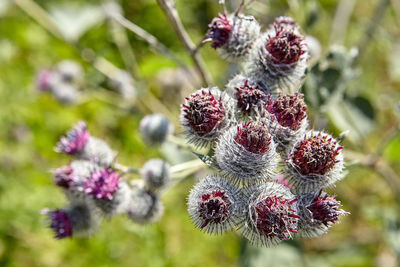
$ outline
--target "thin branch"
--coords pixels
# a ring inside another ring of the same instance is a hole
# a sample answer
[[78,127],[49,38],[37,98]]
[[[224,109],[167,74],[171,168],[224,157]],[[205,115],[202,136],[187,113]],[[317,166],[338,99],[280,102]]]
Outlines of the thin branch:
[[123,17],[123,16],[117,13],[116,13],[112,15],[112,18],[122,26],[136,34],[139,37],[143,40],[147,42],[152,48],[162,54],[163,54],[168,57],[181,67],[185,69],[187,69],[187,67],[184,62],[177,58],[173,52],[171,51],[154,36],[137,25]]
[[333,43],[342,44],[344,40],[347,28],[351,15],[353,12],[356,2],[356,0],[341,0],[337,6],[336,12],[333,21],[332,25],[332,29],[330,39],[330,43]]
[[380,1],[375,9],[374,8],[375,12],[366,30],[364,35],[362,35],[362,37],[357,46],[359,51],[358,55],[354,61],[353,62],[353,66],[357,65],[361,59],[366,50],[366,49],[374,34],[377,28],[384,16],[386,9],[390,2],[390,0],[380,0]]
[[235,12],[235,16],[237,16],[243,9],[245,4],[245,0],[242,0],[239,6]]
[[158,4],[166,15],[173,28],[181,41],[190,55],[202,79],[204,85],[208,86],[211,82],[210,76],[205,67],[204,62],[201,57],[198,53],[194,53],[196,50],[196,46],[190,38],[183,25],[180,19],[173,0],[157,0]]

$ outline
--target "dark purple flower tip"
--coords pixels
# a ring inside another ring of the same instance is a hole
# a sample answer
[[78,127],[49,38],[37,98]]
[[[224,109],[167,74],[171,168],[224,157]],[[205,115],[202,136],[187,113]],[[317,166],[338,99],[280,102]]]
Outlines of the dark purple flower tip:
[[326,194],[322,196],[322,191],[315,198],[312,203],[306,208],[311,211],[313,220],[317,220],[318,221],[326,226],[333,224],[339,220],[339,216],[349,214],[349,213],[340,208],[341,206],[341,201],[336,200],[335,196],[330,196]]
[[228,198],[225,194],[225,191],[217,190],[211,193],[203,194],[202,197],[200,206],[199,211],[200,217],[205,221],[201,227],[202,228],[206,227],[210,222],[216,224],[222,223],[226,221],[230,216],[229,212],[229,208],[231,204]]
[[207,92],[202,89],[201,93],[197,93],[193,94],[186,98],[187,103],[182,105],[182,110],[184,114],[184,118],[186,118],[191,128],[194,132],[200,136],[203,136],[210,132],[221,122],[225,119],[225,109],[223,105],[221,97],[215,97],[211,91]]
[[61,137],[60,141],[57,144],[55,150],[60,153],[73,154],[79,153],[83,148],[87,142],[90,136],[90,133],[87,128],[86,122],[82,121],[79,121],[72,129],[67,132],[66,136]]
[[219,14],[219,16],[213,19],[211,23],[208,25],[209,29],[207,36],[214,42],[210,45],[214,48],[218,48],[224,45],[228,40],[232,29],[226,14]]
[[51,80],[53,75],[53,71],[49,69],[44,69],[38,73],[36,80],[36,88],[40,90],[41,91],[49,91],[51,88]]
[[114,193],[118,190],[119,186],[120,176],[117,172],[109,168],[104,168],[104,169],[93,172],[90,178],[89,178],[84,181],[84,185],[85,193],[92,196],[96,199],[101,199],[112,200]]
[[241,145],[247,150],[253,153],[258,154],[263,154],[269,151],[271,142],[271,137],[268,131],[268,129],[264,124],[257,122],[245,122],[237,127],[237,133],[234,138],[237,143]]
[[289,64],[294,63],[298,61],[301,55],[303,55],[306,51],[303,43],[304,37],[300,35],[295,33],[293,28],[289,28],[279,27],[275,26],[275,36],[269,36],[267,41],[266,48],[272,56],[272,61],[276,64]]
[[249,85],[248,81],[246,80],[243,86],[241,87],[236,88],[236,92],[235,96],[237,100],[237,104],[239,109],[243,112],[249,113],[252,110],[256,107],[263,102],[266,97],[265,93],[257,88],[260,88],[257,86],[253,87]]
[[254,220],[257,228],[261,233],[267,237],[272,238],[276,237],[282,240],[286,240],[290,238],[291,233],[296,233],[297,231],[293,226],[297,225],[297,221],[299,217],[295,212],[294,203],[298,200],[296,199],[289,201],[282,197],[273,196],[269,196],[264,199],[256,204],[255,209],[256,211]]
[[43,210],[42,213],[49,216],[50,222],[50,228],[54,231],[56,239],[61,239],[69,237],[72,237],[73,229],[72,223],[66,211],[62,210],[55,210],[51,211],[47,210]]
[[70,188],[74,181],[73,174],[73,168],[69,165],[58,168],[54,172],[54,176],[53,180],[56,185],[63,188],[68,189]]
[[274,100],[271,99],[273,98],[269,95],[268,101],[266,103],[266,108],[268,112],[274,115],[277,121],[281,126],[288,127],[293,130],[298,130],[301,126],[303,121],[307,115],[306,113],[307,107],[303,99],[303,94],[297,93],[293,93],[295,94],[280,95]]
[[302,140],[294,151],[294,153],[290,155],[290,157],[300,173],[304,175],[315,174],[323,175],[330,171],[338,161],[336,158],[339,154],[343,147],[337,145],[337,141],[331,137],[327,135],[322,135],[321,132],[318,135],[312,136],[310,138]]

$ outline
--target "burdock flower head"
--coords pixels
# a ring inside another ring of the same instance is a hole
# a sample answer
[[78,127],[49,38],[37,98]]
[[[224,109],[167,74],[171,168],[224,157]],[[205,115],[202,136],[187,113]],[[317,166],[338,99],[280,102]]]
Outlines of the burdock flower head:
[[66,136],[61,137],[60,141],[57,144],[56,149],[55,147],[56,152],[69,154],[72,155],[77,154],[81,152],[88,141],[90,137],[90,133],[87,128],[86,122],[82,121],[79,121],[73,128],[66,133]]
[[230,183],[226,178],[210,176],[201,180],[191,191],[188,200],[188,211],[192,220],[196,226],[202,230],[212,234],[220,234],[230,229],[237,224],[239,213],[242,208],[243,201],[239,190]]
[[276,18],[275,18],[274,22],[269,26],[274,27],[288,29],[299,30],[299,27],[297,23],[293,18],[285,16],[280,16]]
[[209,26],[209,30],[207,34],[208,39],[204,41],[212,41],[211,47],[216,48],[220,48],[221,55],[222,57],[231,61],[238,61],[247,58],[260,32],[260,27],[256,20],[252,16],[236,15],[232,14],[228,16],[225,14],[219,14],[219,16],[213,19]]
[[294,233],[297,233],[297,225],[299,217],[297,213],[296,203],[297,199],[290,192],[288,188],[280,184],[269,182],[258,187],[252,188],[247,192],[248,206],[243,215],[241,229],[244,236],[252,243],[258,245],[269,246],[274,245],[284,240],[290,239]]
[[280,94],[277,98],[273,99],[271,95],[268,96],[265,107],[266,122],[269,126],[269,128],[277,144],[280,151],[286,151],[288,147],[291,147],[298,139],[302,137],[308,125],[307,116],[306,111],[307,107],[303,99],[303,95],[298,93],[292,94]]
[[169,181],[171,177],[170,165],[166,162],[160,159],[150,159],[150,160],[146,162],[143,166],[140,171],[140,173],[147,187],[153,190],[157,190],[160,189],[166,185]]
[[330,135],[325,133],[311,130],[305,134],[304,138],[300,140],[296,143],[291,151],[288,159],[286,160],[285,169],[292,184],[301,192],[319,191],[319,189],[324,188],[331,185],[343,177],[341,174],[344,167],[344,160],[342,151],[343,147],[339,145],[337,141]]
[[256,121],[252,122],[246,122],[232,127],[222,135],[217,144],[215,151],[215,155],[217,163],[220,169],[236,183],[241,183],[245,185],[249,185],[261,182],[271,178],[274,174],[274,170],[278,159],[276,151],[276,146],[266,126],[259,122]]
[[86,202],[78,201],[79,202],[74,202],[69,206],[64,209],[51,210],[47,209],[42,210],[40,214],[47,215],[50,223],[49,227],[54,231],[56,239],[61,239],[69,237],[86,237],[92,234],[97,230],[101,220],[94,208]]
[[320,191],[318,194],[304,194],[299,196],[298,207],[299,212],[300,216],[298,228],[300,235],[306,237],[310,238],[317,237],[327,232],[332,225],[339,221],[339,216],[349,214],[349,213],[340,208],[341,206],[340,201],[336,200],[335,196],[330,196],[327,194]]
[[254,115],[263,104],[266,99],[265,93],[261,90],[260,90],[258,85],[253,85],[246,79],[245,82],[237,87],[235,87],[234,97],[236,100],[236,108],[243,114],[248,115]]
[[298,84],[304,73],[307,66],[308,53],[307,46],[302,35],[294,28],[279,24],[274,24],[274,27],[267,32],[258,40],[252,56],[251,64],[249,66],[249,73],[255,73],[264,78],[269,86],[273,90],[280,89],[289,92],[297,91]]
[[115,154],[106,142],[98,138],[91,136],[84,121],[79,121],[72,129],[67,132],[66,136],[61,137],[60,141],[57,144],[55,150],[57,152],[77,156],[77,157],[95,162],[101,165],[105,165],[109,166],[114,159]]
[[174,130],[173,126],[166,116],[156,113],[157,114],[146,115],[140,122],[140,126],[139,130],[142,137],[146,144],[152,146],[161,145]]
[[231,99],[225,94],[221,92],[218,88],[214,87],[215,88],[207,88],[199,90],[187,97],[184,104],[182,104],[180,120],[189,143],[193,143],[197,146],[202,147],[216,140],[221,133],[221,131],[229,125],[231,117]]
[[157,221],[162,217],[164,208],[163,209],[163,204],[159,196],[154,192],[144,188],[143,186],[138,186],[133,188],[131,192],[129,205],[127,209],[127,214],[130,219],[135,222],[141,224],[146,224],[153,223]]
[[119,187],[120,178],[120,174],[110,168],[103,168],[103,169],[96,171],[92,173],[91,177],[90,177],[84,181],[84,190],[86,194],[91,195],[95,199],[103,199],[112,200],[115,193]]

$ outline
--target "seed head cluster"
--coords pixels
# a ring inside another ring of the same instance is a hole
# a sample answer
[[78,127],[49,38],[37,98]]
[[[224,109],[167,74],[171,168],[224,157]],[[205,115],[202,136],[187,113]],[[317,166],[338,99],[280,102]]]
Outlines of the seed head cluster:
[[80,121],[58,142],[55,151],[60,153],[64,153],[74,157],[70,163],[53,171],[53,181],[64,193],[69,203],[65,208],[52,210],[44,209],[42,213],[48,217],[49,225],[57,239],[72,237],[86,237],[92,235],[98,228],[103,217],[109,218],[119,214],[124,214],[134,222],[144,224],[155,222],[162,216],[163,208],[159,195],[159,189],[168,184],[170,176],[170,169],[167,163],[159,159],[149,160],[138,173],[142,175],[143,180],[133,185],[129,184],[122,176],[130,171],[123,168],[116,169],[117,164],[115,158],[115,154],[105,141],[91,135],[85,122]]
[[[238,32],[235,23],[244,19],[244,15],[224,14],[214,19],[209,26],[208,37],[212,39],[212,47],[220,50],[223,57],[228,59],[236,57],[235,52],[245,43],[252,43],[248,56],[242,58],[241,64],[244,70],[229,81],[224,92],[214,89],[201,89],[188,97],[181,108],[181,121],[188,141],[198,146],[199,143],[210,148],[208,164],[215,168],[216,174],[199,181],[191,191],[188,200],[188,211],[195,226],[206,232],[218,234],[231,229],[236,230],[254,244],[264,246],[274,245],[298,235],[304,237],[315,237],[323,234],[347,212],[343,211],[339,201],[321,191],[343,177],[343,159],[342,148],[334,138],[327,133],[308,130],[307,108],[302,94],[298,92],[307,65],[308,53],[304,37],[300,32],[300,28],[291,17],[278,17],[264,34],[253,35],[245,32],[254,28],[244,27]],[[244,43],[233,42],[231,38],[236,34],[243,34],[242,38],[234,37]],[[206,142],[199,142],[203,137],[207,137]],[[251,42],[247,39],[250,35],[254,38]],[[230,49],[234,45],[238,46],[236,50]]]

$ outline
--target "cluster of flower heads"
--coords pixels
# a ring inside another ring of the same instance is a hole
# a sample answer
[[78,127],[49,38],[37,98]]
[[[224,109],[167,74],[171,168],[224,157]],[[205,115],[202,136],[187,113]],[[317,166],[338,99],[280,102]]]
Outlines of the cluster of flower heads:
[[102,218],[108,218],[120,214],[126,214],[133,222],[144,224],[155,222],[162,216],[163,206],[160,196],[160,192],[169,182],[171,173],[169,164],[160,159],[152,159],[146,162],[139,171],[142,179],[135,183],[129,183],[122,175],[128,171],[115,168],[116,164],[115,153],[106,142],[91,135],[85,122],[80,121],[60,139],[55,148],[56,152],[65,154],[75,157],[68,164],[53,171],[54,176],[53,181],[64,193],[69,203],[65,208],[52,210],[46,208],[41,213],[47,215],[56,238],[77,237],[83,237],[93,234],[98,228]]
[[245,70],[233,77],[228,83],[224,92],[215,87],[200,89],[186,98],[181,110],[181,123],[188,142],[198,147],[211,147],[210,158],[207,162],[218,171],[215,175],[206,177],[194,186],[188,198],[188,212],[195,225],[206,232],[218,234],[234,228],[254,244],[268,246],[292,238],[296,235],[304,237],[316,237],[327,232],[330,227],[339,220],[339,216],[348,213],[341,209],[341,203],[322,190],[332,186],[343,177],[344,161],[342,147],[332,136],[324,132],[308,129],[307,108],[302,94],[297,92],[307,67],[308,47],[297,23],[289,17],[278,17],[264,34],[260,34],[260,27],[254,18],[241,15],[224,15],[214,18],[209,26],[208,41],[212,41],[212,47],[220,50],[222,56],[230,60],[240,60]]
[[[41,92],[49,92],[60,102],[64,104],[75,104],[81,99],[82,93],[80,89],[84,81],[84,72],[82,67],[78,62],[71,60],[63,60],[55,66],[56,67],[43,69],[37,74],[35,87]],[[110,74],[108,85],[109,88],[115,91],[125,99],[134,99],[136,96],[136,90],[132,76],[127,71],[119,70]]]

